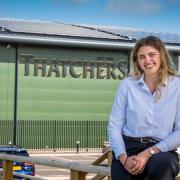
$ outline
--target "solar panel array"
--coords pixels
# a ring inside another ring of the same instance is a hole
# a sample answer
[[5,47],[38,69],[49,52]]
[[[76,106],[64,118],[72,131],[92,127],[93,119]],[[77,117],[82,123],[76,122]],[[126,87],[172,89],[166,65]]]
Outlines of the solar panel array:
[[171,43],[175,43],[179,44],[180,42],[180,34],[164,33],[149,31],[134,29],[130,28],[114,27],[108,26],[88,25],[68,24],[56,22],[40,21],[15,20],[11,19],[0,19],[0,23],[1,33],[6,29],[10,32],[23,33],[24,35],[28,35],[30,33],[41,36],[46,35],[46,39],[48,34],[49,35],[50,35],[52,39],[53,36],[57,38],[57,36],[73,37],[84,38],[94,38],[98,40],[99,39],[120,40],[130,40],[135,39],[137,40],[148,35],[154,35],[160,37],[164,42]]
[[86,27],[93,27],[98,29],[102,29],[102,30],[111,32],[115,34],[121,34],[125,36],[127,36],[131,38],[136,38],[134,39],[138,40],[146,36],[151,35],[157,36],[163,40],[164,42],[173,43],[180,43],[180,34],[167,33],[157,32],[141,30],[137,29],[129,28],[115,27],[105,26],[89,25]]
[[99,38],[116,39],[120,39],[120,38],[114,35],[107,34],[100,31],[95,31],[91,29],[87,28],[80,27],[76,25],[76,26],[70,24],[66,24],[53,22],[33,21],[17,20],[4,19],[0,19],[0,27],[2,27],[8,29],[8,30],[13,32],[28,33],[42,34],[46,35],[50,35],[71,36],[80,37],[95,38]]

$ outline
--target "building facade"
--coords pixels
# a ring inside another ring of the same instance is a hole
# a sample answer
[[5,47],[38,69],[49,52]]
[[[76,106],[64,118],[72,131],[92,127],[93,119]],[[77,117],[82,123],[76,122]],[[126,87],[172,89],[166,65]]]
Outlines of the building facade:
[[[155,35],[161,38],[165,43],[172,57],[174,66],[180,75],[180,35],[174,34],[166,34],[141,31],[130,29],[117,28],[98,26],[75,25],[49,22],[0,19],[0,92],[1,99],[0,104],[0,121],[10,121],[14,122],[13,131],[5,141],[11,140],[14,135],[19,137],[18,143],[28,146],[24,140],[19,138],[24,132],[17,123],[26,121],[39,122],[59,121],[72,122],[101,122],[103,121],[107,123],[116,89],[122,79],[127,76],[130,69],[130,63],[129,61],[131,49],[139,38],[149,35]],[[36,125],[36,130],[31,129],[30,134],[35,133],[37,138],[39,130]],[[102,129],[102,139],[106,140],[106,129]],[[43,142],[41,148],[47,146],[48,142]],[[49,131],[55,131],[51,129],[42,131],[46,134]],[[91,134],[94,134],[93,130],[94,126],[90,128]],[[15,136],[14,142],[18,142]],[[78,136],[74,141],[79,140]],[[61,127],[61,130],[65,127]]]

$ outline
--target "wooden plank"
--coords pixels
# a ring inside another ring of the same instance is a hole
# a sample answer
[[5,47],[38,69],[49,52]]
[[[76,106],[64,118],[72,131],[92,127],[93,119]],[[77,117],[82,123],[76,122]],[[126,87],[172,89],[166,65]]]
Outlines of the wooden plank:
[[108,152],[107,152],[102,155],[91,164],[93,165],[98,165],[102,162],[107,158]]
[[92,180],[102,180],[107,176],[101,175],[97,175],[94,177],[90,179]]
[[77,171],[91,173],[105,175],[110,175],[110,168],[108,167],[104,167],[93,165],[80,163],[64,160],[57,160],[44,158],[30,157],[19,156],[3,154],[0,154],[0,159],[4,160],[6,159],[14,161],[18,161],[30,163],[41,165],[49,166],[53,167],[57,167],[67,169],[71,169]]

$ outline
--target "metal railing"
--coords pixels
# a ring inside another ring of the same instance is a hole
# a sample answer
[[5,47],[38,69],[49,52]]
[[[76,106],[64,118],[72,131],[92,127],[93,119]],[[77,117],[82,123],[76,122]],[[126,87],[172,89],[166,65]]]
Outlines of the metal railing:
[[[17,144],[31,150],[42,150],[40,151],[47,150],[45,151],[52,150],[56,151],[67,150],[80,151],[101,150],[103,144],[107,139],[107,121],[74,121],[42,120],[33,121],[29,120],[18,120],[16,125],[17,129],[17,141],[16,139]],[[0,120],[0,145],[7,145],[11,141],[12,143],[13,135],[13,121],[4,120]]]

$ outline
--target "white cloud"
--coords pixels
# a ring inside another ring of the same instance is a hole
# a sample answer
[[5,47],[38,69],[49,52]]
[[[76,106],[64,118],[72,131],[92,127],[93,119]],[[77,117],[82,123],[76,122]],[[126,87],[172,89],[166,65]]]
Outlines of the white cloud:
[[148,14],[160,11],[162,9],[162,5],[160,1],[160,0],[142,0],[112,0],[108,0],[107,7],[108,10],[112,12],[124,12],[134,14]]

